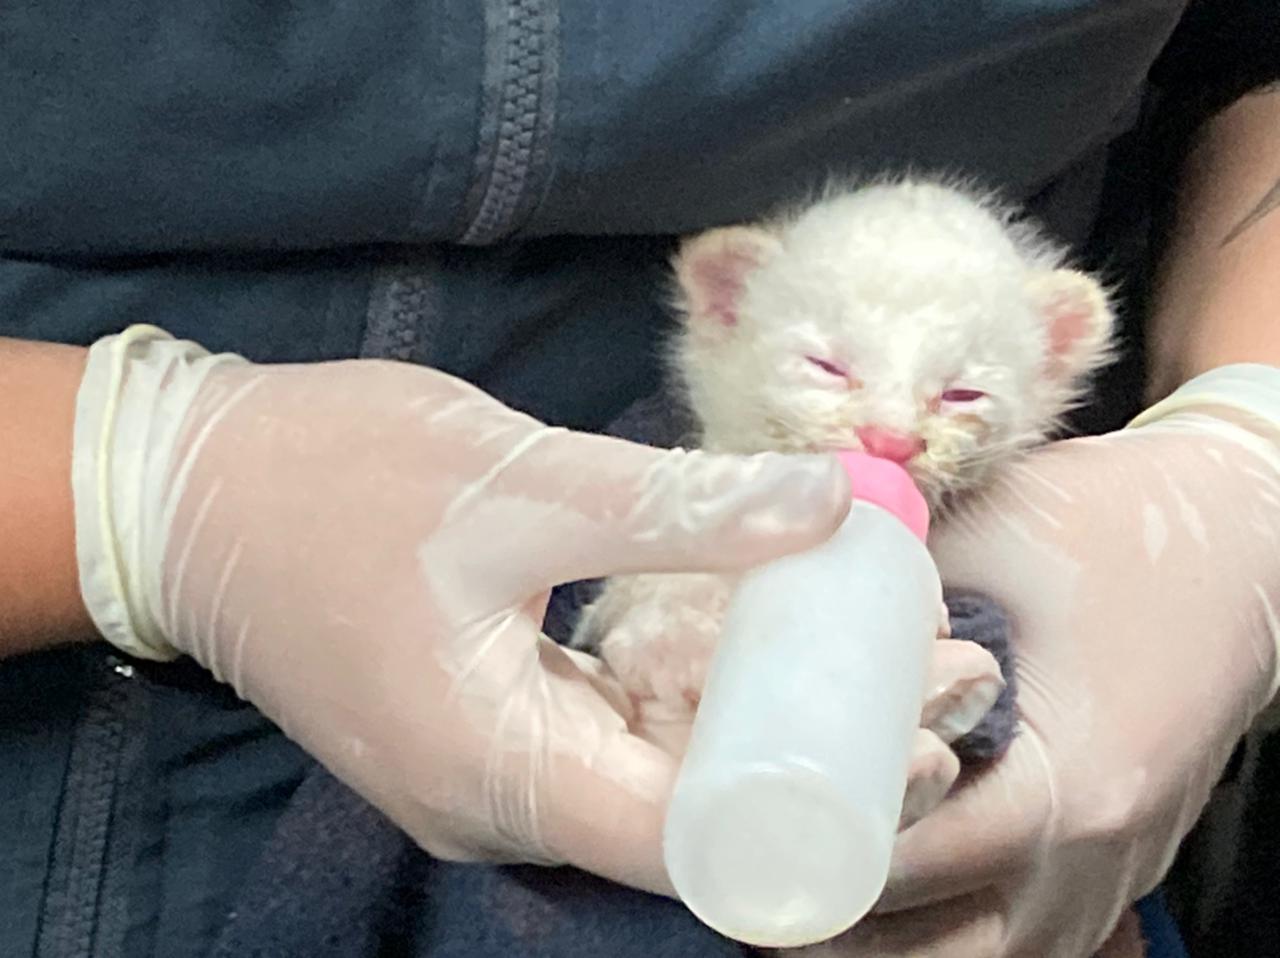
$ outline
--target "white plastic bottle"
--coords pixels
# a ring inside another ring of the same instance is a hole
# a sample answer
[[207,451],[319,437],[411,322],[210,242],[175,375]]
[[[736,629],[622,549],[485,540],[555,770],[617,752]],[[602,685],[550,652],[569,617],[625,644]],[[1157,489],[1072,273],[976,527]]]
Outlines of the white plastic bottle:
[[937,634],[942,591],[936,568],[923,543],[928,525],[927,506],[907,474],[895,464],[854,453],[842,454],[856,499],[840,530],[821,547],[767,564],[744,576],[731,602],[665,822],[664,856],[676,892],[696,916],[723,935],[757,947],[793,947],[824,941],[850,928],[867,913],[884,888],[902,805],[911,753],[924,699],[929,655]]

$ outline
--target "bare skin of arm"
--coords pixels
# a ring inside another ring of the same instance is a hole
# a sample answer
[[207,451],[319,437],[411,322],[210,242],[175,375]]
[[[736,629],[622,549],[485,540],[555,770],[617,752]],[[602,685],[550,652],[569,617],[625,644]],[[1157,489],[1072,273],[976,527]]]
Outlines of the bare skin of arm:
[[1179,186],[1180,201],[1174,238],[1161,270],[1151,329],[1151,401],[1162,397],[1186,380],[1215,367],[1230,363],[1253,362],[1280,366],[1280,86],[1274,84],[1245,97],[1204,126]]
[[85,361],[85,350],[73,347],[0,338],[0,545],[0,657],[93,637],[94,631],[80,597],[76,562],[71,477],[72,440],[76,394]]

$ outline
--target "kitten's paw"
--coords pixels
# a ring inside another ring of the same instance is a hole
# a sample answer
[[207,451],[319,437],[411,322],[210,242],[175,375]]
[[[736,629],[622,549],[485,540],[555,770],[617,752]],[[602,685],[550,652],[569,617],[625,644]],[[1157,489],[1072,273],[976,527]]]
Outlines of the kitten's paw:
[[600,655],[624,687],[637,701],[656,700],[667,705],[695,709],[699,701],[719,624],[689,620],[697,618],[686,614],[678,616],[665,614],[649,621],[637,621],[637,617],[629,617],[610,632],[601,644]]
[[720,576],[652,576],[654,581],[635,583],[635,600],[621,614],[616,616],[600,644],[600,654],[626,690],[638,701],[656,700],[671,708],[691,711],[697,708],[729,595],[729,587]]

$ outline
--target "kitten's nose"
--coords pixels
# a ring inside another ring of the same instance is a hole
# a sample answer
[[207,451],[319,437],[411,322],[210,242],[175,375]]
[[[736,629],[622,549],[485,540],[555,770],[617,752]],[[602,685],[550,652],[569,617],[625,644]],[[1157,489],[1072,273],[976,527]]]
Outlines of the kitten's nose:
[[858,427],[855,432],[864,449],[868,454],[902,464],[907,462],[926,449],[926,442],[918,435],[901,434],[876,426]]

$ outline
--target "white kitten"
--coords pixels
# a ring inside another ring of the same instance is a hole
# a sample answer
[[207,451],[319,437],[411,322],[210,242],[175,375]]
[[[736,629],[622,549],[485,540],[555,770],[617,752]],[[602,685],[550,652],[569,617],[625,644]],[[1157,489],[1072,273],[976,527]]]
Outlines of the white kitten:
[[[740,452],[860,449],[904,463],[934,507],[981,480],[993,464],[1045,439],[1087,385],[1088,376],[1109,359],[1114,317],[1099,282],[1064,265],[1065,252],[992,198],[953,184],[907,179],[830,192],[806,207],[759,225],[714,229],[685,241],[674,263],[684,324],[672,347],[672,365],[700,429],[699,444],[712,451]],[[721,576],[646,575],[611,580],[583,615],[574,644],[598,649],[632,695],[684,713],[696,705],[732,582]]]

